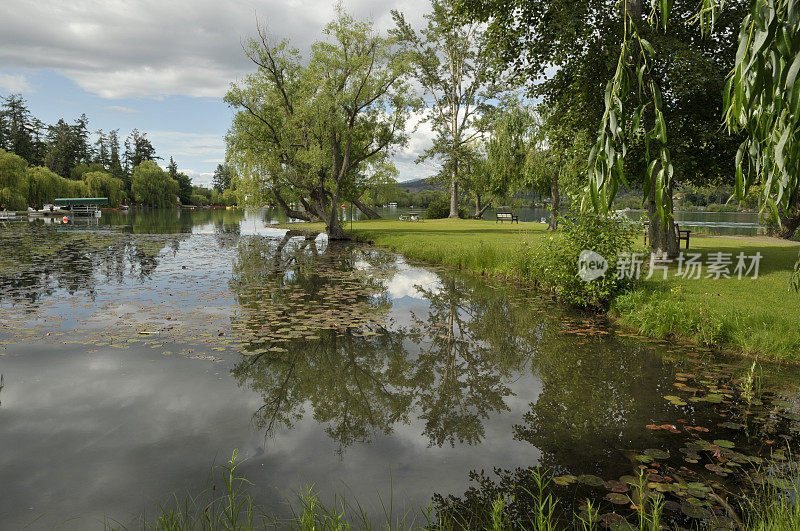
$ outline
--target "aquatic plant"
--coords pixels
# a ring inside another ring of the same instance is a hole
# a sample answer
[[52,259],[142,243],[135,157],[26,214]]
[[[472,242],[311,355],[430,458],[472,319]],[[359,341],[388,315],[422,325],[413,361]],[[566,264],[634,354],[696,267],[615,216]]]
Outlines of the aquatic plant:
[[741,397],[750,405],[754,399],[761,394],[761,371],[759,366],[758,373],[756,370],[756,366],[757,362],[754,360],[750,368],[742,377],[738,383],[740,390]]
[[771,462],[756,479],[754,494],[743,500],[744,528],[752,531],[791,530],[800,529],[800,461],[795,457],[788,459],[781,459]]

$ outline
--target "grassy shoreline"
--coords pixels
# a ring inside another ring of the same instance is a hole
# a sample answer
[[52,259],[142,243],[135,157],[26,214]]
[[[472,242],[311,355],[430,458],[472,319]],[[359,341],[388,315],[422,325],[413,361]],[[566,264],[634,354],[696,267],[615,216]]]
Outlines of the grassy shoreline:
[[[142,514],[136,523],[143,529],[184,530],[202,529],[217,530],[291,529],[302,531],[328,530],[337,531],[383,529],[394,530],[428,529],[444,531],[475,528],[497,531],[516,529],[546,530],[579,529],[594,531],[607,527],[609,514],[600,515],[600,505],[588,501],[582,511],[578,512],[564,499],[553,495],[549,490],[553,481],[552,473],[539,467],[529,469],[534,483],[533,490],[522,489],[530,498],[532,512],[526,517],[513,514],[507,504],[515,499],[498,492],[487,506],[475,508],[478,512],[461,516],[450,511],[441,511],[433,503],[395,513],[393,500],[381,501],[384,517],[373,521],[358,500],[349,502],[344,498],[335,497],[332,504],[326,505],[313,487],[307,486],[286,499],[291,517],[282,518],[269,514],[257,505],[249,489],[254,484],[236,470],[245,462],[238,457],[238,450],[234,450],[232,457],[226,464],[213,466],[208,477],[213,489],[180,497],[175,495],[171,503],[158,507],[152,520]],[[737,511],[720,498],[716,497],[728,508],[726,522],[712,516],[702,519],[703,528],[728,528],[734,521],[738,528],[755,531],[797,529],[800,524],[800,505],[794,502],[800,494],[800,466],[795,459],[781,464],[769,463],[772,474],[769,481],[755,483],[753,496],[743,500]],[[665,495],[651,489],[643,472],[629,480],[631,491],[625,495],[635,513],[629,516],[635,523],[624,520],[629,530],[652,531],[663,529],[662,518],[665,505]],[[104,529],[127,529],[114,520],[105,520]],[[221,487],[218,495],[213,484],[218,481]]]
[[[710,253],[732,253],[733,259],[742,251],[748,256],[762,253],[758,278],[684,279],[674,277],[674,265],[667,280],[657,278],[641,281],[638,287],[618,298],[611,306],[609,313],[617,322],[644,335],[657,338],[674,338],[729,349],[744,355],[777,361],[800,363],[800,329],[796,312],[800,295],[787,291],[790,272],[800,249],[800,243],[765,237],[727,237],[692,234],[690,252],[701,252],[705,257]],[[411,259],[452,267],[479,275],[498,276],[531,283],[530,257],[532,249],[550,235],[542,223],[499,224],[491,221],[442,219],[414,223],[386,220],[357,221],[353,224],[351,233],[358,238],[395,251]],[[323,229],[319,224],[304,224],[309,227]]]

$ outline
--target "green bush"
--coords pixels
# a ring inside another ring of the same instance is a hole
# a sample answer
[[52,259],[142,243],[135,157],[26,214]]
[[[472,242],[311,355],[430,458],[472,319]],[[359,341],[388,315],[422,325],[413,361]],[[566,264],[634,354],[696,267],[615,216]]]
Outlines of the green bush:
[[439,219],[448,217],[450,212],[450,204],[449,200],[443,197],[439,197],[430,203],[426,211],[426,219]]
[[9,188],[2,188],[0,191],[0,210],[23,211],[27,209],[27,202],[25,197]]
[[205,206],[209,204],[208,198],[203,195],[199,194],[192,194],[189,199],[189,204],[196,206]]
[[[579,307],[606,308],[614,298],[628,289],[635,283],[635,279],[626,277],[617,278],[617,264],[620,253],[633,253],[635,237],[642,230],[637,224],[624,220],[618,220],[592,214],[574,214],[562,222],[560,231],[533,249],[530,269],[531,279],[541,287],[551,292],[561,300]],[[588,281],[583,280],[579,275],[578,263],[580,254],[585,250],[595,251],[608,261],[608,268],[605,274],[599,278]]]
[[[441,219],[449,217],[450,211],[450,201],[449,197],[440,196],[430,203],[426,211],[426,219]],[[469,217],[468,209],[461,207],[459,209],[459,218],[464,219]]]

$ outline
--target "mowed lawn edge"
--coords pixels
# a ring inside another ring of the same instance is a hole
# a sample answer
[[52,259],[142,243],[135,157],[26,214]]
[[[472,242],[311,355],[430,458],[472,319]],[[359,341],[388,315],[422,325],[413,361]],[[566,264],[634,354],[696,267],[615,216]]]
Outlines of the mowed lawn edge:
[[[731,278],[706,278],[706,268],[699,279],[676,278],[676,265],[670,269],[667,281],[659,271],[650,279],[643,279],[638,287],[619,297],[612,303],[609,313],[618,323],[641,334],[656,338],[679,338],[697,343],[728,348],[749,356],[795,363],[800,362],[800,294],[788,291],[790,274],[800,249],[800,243],[764,237],[723,237],[692,234],[689,252],[702,253],[704,265],[710,253],[730,253],[732,257]],[[532,249],[550,235],[545,224],[533,222],[508,224],[485,220],[465,220],[443,219],[414,222],[386,220],[357,221],[345,228],[358,238],[395,251],[410,259],[452,267],[480,275],[500,276],[531,283],[530,268]],[[761,252],[758,279],[748,275],[739,280],[733,271],[739,252],[749,257]],[[301,224],[305,228],[324,229],[321,224]],[[641,253],[645,250],[640,239]]]

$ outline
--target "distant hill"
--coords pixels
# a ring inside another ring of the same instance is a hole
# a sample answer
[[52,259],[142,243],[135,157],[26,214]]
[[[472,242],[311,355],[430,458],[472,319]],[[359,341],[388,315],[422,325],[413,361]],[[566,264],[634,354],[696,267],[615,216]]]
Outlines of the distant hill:
[[436,185],[429,183],[427,179],[417,179],[398,183],[398,187],[411,193],[418,193],[422,191],[429,190],[437,190],[442,189],[442,186],[438,184]]

